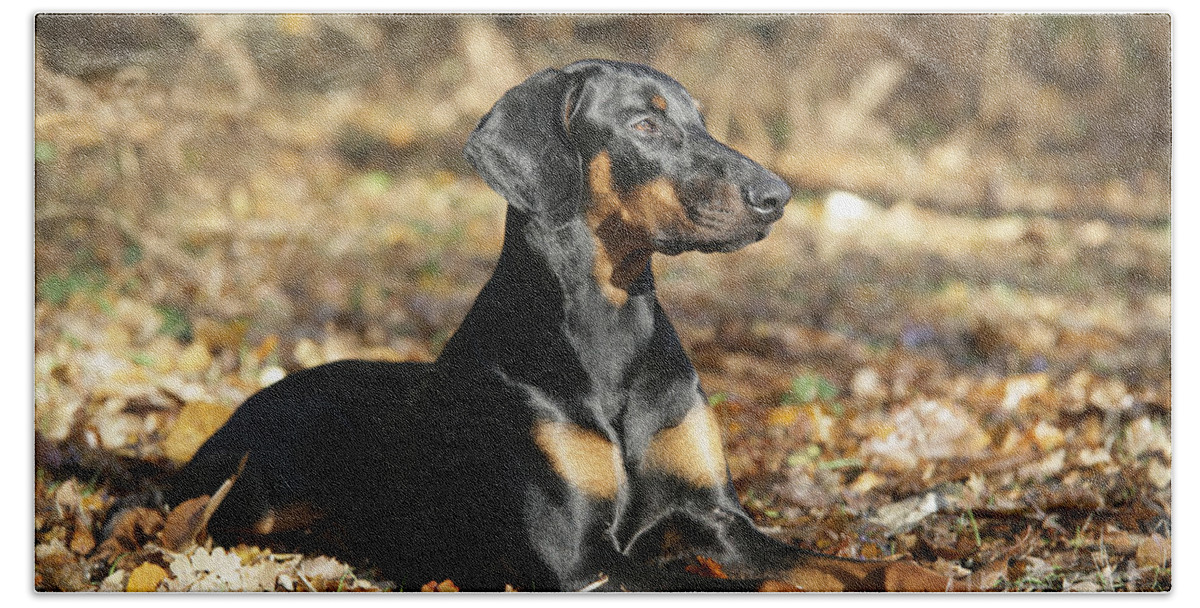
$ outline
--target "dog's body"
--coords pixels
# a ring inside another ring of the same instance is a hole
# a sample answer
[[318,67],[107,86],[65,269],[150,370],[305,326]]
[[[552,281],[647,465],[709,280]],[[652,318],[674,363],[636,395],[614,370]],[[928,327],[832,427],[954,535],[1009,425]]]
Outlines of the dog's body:
[[[510,204],[498,266],[460,327],[433,365],[345,361],[298,372],[249,399],[179,475],[170,495],[174,502],[214,490],[248,451],[247,467],[209,526],[217,539],[279,543],[370,562],[405,590],[434,579],[452,578],[463,589],[575,590],[606,579],[600,590],[753,590],[778,579],[808,589],[877,589],[910,587],[925,590],[946,588],[946,580],[909,563],[876,563],[834,559],[794,549],[759,532],[739,504],[727,472],[718,427],[674,329],[657,302],[649,261],[652,252],[732,251],[764,237],[792,193],[780,178],[709,137],[692,99],[677,82],[644,66],[593,60],[539,73],[504,95],[468,140],[466,157]],[[729,579],[694,576],[682,569],[700,554],[721,563]]]

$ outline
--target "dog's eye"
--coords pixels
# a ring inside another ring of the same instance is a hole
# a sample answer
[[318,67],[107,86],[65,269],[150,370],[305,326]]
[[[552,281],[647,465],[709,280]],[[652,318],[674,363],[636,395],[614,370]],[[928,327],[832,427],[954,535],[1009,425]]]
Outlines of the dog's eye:
[[658,122],[651,118],[646,118],[634,124],[633,128],[638,131],[649,134],[659,132],[659,127]]

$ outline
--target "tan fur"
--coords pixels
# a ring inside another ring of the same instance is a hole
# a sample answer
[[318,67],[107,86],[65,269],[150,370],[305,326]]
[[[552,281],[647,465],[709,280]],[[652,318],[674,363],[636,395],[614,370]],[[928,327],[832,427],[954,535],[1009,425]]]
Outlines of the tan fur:
[[308,527],[320,519],[321,515],[310,505],[306,503],[295,503],[269,509],[267,513],[254,524],[253,529],[256,534],[267,535],[276,532],[282,532],[300,529]]
[[556,474],[589,496],[607,499],[614,498],[620,485],[624,484],[626,479],[621,457],[618,448],[605,438],[594,432],[582,429],[572,424],[563,422],[540,421],[534,427],[534,441],[546,456]]
[[662,430],[652,438],[645,455],[645,467],[681,478],[697,487],[710,487],[726,483],[726,466],[718,423],[711,409],[701,404],[693,408],[677,426]]
[[662,96],[658,95],[653,95],[650,100],[652,105],[659,110],[664,111],[667,109],[668,105],[666,101]]
[[626,195],[619,194],[613,186],[611,159],[607,151],[600,151],[589,164],[589,184],[591,195],[591,204],[586,213],[586,219],[596,241],[596,256],[593,266],[593,276],[610,302],[617,307],[623,306],[628,297],[628,288],[641,273],[652,253],[652,235],[666,227],[676,226],[687,221],[673,184],[668,180],[661,178],[653,180],[634,189]]

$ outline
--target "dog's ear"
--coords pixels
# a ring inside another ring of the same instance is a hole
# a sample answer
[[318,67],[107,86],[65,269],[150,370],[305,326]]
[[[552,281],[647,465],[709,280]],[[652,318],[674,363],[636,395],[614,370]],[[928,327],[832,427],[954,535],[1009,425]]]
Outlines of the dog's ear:
[[465,157],[491,187],[507,199],[510,205],[528,213],[540,213],[560,208],[563,202],[576,196],[580,187],[580,173],[579,160],[567,137],[566,123],[578,97],[578,78],[556,69],[546,69],[532,76],[506,93],[481,120],[468,139],[464,151]]

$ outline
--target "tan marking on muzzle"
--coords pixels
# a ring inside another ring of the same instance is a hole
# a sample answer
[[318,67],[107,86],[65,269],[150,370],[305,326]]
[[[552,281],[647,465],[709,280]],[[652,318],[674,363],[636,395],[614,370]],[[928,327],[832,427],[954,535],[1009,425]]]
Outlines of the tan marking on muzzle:
[[724,484],[726,480],[726,465],[718,422],[712,410],[704,404],[697,404],[678,425],[658,432],[651,440],[645,454],[644,467],[680,478],[697,487],[711,487]]
[[596,257],[593,264],[593,275],[607,299],[616,307],[623,306],[628,297],[628,288],[641,273],[653,252],[652,236],[666,229],[677,230],[688,223],[682,204],[677,196],[674,184],[665,178],[658,178],[635,188],[625,195],[618,193],[613,185],[611,156],[605,149],[595,156],[589,164],[588,179],[592,202],[586,213],[586,219],[596,241]]
[[574,487],[594,498],[614,499],[620,485],[625,483],[626,477],[620,453],[616,445],[594,432],[583,429],[571,423],[546,421],[540,421],[535,426],[533,434],[535,443],[547,458],[555,473]]

